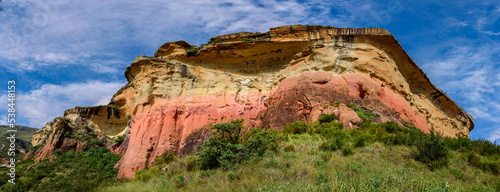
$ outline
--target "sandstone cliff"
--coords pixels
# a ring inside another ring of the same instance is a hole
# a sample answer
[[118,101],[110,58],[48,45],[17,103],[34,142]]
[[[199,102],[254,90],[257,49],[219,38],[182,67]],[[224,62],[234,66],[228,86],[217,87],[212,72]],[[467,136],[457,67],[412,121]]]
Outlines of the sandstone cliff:
[[[207,137],[207,129],[213,124],[242,117],[247,127],[280,129],[285,125],[296,121],[313,122],[323,113],[337,113],[347,128],[355,128],[359,120],[353,111],[344,105],[352,103],[381,115],[377,120],[381,122],[390,120],[400,123],[409,122],[427,133],[432,128],[448,136],[467,136],[474,126],[472,117],[429,81],[426,75],[412,60],[388,31],[376,28],[358,29],[295,25],[274,28],[264,33],[254,33],[244,32],[213,37],[208,43],[200,47],[193,46],[183,41],[166,43],[160,47],[153,57],[139,56],[125,72],[128,83],[113,96],[109,106],[78,108],[66,111],[67,122],[56,120],[34,134],[33,145],[45,144],[41,150],[29,153],[39,159],[49,157],[52,151],[71,141],[57,136],[73,127],[86,126],[115,152],[123,156],[117,165],[120,177],[133,177],[135,172],[153,163],[155,157],[172,152],[182,155],[196,149],[195,145],[202,143]],[[126,134],[123,142],[115,143],[111,142],[116,136]],[[79,148],[78,143],[65,148]],[[337,106],[328,105],[336,102],[343,103]]]

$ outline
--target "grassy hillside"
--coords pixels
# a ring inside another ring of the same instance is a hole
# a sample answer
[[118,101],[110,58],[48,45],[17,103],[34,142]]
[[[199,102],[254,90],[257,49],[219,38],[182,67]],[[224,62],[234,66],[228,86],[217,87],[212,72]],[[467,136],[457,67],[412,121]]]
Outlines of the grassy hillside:
[[317,121],[311,124],[296,122],[286,126],[281,131],[262,129],[253,129],[246,131],[241,120],[213,125],[210,139],[199,147],[199,152],[179,158],[173,154],[157,157],[155,165],[136,172],[134,180],[116,179],[117,171],[113,167],[120,158],[102,146],[95,146],[90,150],[76,154],[72,151],[62,154],[56,151],[57,159],[51,161],[45,160],[25,171],[33,161],[27,160],[20,163],[16,171],[18,175],[18,184],[0,183],[0,191],[37,191],[41,190],[58,191],[240,191],[500,191],[500,147],[485,140],[472,141],[465,138],[444,138],[437,134],[425,134],[410,124],[401,126],[393,122],[373,123],[372,119],[378,115],[369,111],[356,108],[358,115],[365,121],[358,125],[359,129],[346,130],[334,114],[321,116]]
[[[31,149],[32,145],[31,146],[32,133],[39,129],[37,129],[21,126],[16,126],[16,149],[19,151],[24,150],[26,153]],[[11,129],[10,128],[6,126],[0,126],[0,131],[1,135],[0,140],[0,158],[5,157],[3,158],[8,157],[7,153],[9,148],[10,143],[11,142],[7,140],[7,137],[11,134],[6,131]],[[22,153],[16,152],[16,157],[17,159],[21,159],[26,155]]]
[[[400,126],[392,122],[377,124],[370,121],[370,111],[360,111],[366,116],[360,130],[344,130],[341,122],[335,122],[335,115],[324,115],[316,122],[310,125],[300,122],[286,126],[281,132],[271,131],[257,131],[244,134],[233,142],[230,136],[239,133],[238,122],[230,124],[216,125],[212,137],[201,148],[201,152],[178,159],[171,155],[157,159],[155,166],[137,172],[133,180],[98,189],[98,191],[116,192],[121,191],[500,191],[499,169],[500,165],[500,147],[483,140],[473,141],[463,138],[443,138],[435,134],[425,134],[411,125]],[[252,155],[251,151],[258,151],[265,148],[265,153]]]
[[[280,144],[280,151],[273,153],[267,153],[263,158],[245,162],[230,169],[200,170],[186,171],[186,166],[195,156],[184,157],[172,163],[167,166],[167,173],[160,169],[155,171],[151,168],[150,179],[142,180],[138,179],[97,190],[110,192],[131,191],[492,191],[499,190],[500,177],[470,165],[461,152],[451,151],[449,157],[450,161],[448,166],[434,171],[429,170],[426,165],[413,159],[411,154],[414,147],[395,145],[387,145],[377,142],[353,150],[353,155],[344,156],[341,151],[322,151],[317,146],[323,140],[317,135],[303,134],[305,135],[292,135],[285,141]],[[291,150],[289,146],[294,146]],[[283,149],[287,147],[287,152]]]

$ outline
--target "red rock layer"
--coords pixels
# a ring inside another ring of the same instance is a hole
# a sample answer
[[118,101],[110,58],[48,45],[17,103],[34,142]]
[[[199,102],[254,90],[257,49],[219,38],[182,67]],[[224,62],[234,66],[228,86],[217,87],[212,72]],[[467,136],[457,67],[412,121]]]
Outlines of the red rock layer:
[[[415,113],[407,102],[367,76],[356,74],[350,74],[342,76],[336,76],[326,72],[310,72],[284,79],[278,88],[273,93],[249,95],[250,104],[239,103],[229,98],[234,98],[234,96],[217,95],[184,97],[170,100],[157,98],[143,102],[137,105],[132,123],[129,142],[126,152],[117,166],[119,170],[119,177],[133,177],[135,171],[142,169],[151,164],[157,156],[171,152],[182,153],[193,149],[195,144],[200,144],[201,140],[195,142],[186,140],[194,132],[226,120],[240,118],[244,119],[248,127],[269,127],[277,129],[281,128],[285,125],[298,121],[312,122],[318,119],[325,105],[339,101],[345,103],[356,103],[382,115],[388,119],[401,123],[412,122],[420,129],[428,131],[428,126],[424,116]],[[191,138],[196,140],[201,138]]]

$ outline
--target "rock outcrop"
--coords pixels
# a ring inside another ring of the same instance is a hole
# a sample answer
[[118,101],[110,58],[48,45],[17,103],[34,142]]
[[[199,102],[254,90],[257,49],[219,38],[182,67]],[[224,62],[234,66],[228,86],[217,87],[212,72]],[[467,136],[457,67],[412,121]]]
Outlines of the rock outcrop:
[[[172,42],[162,45],[153,57],[139,56],[125,72],[128,83],[114,95],[110,103],[114,107],[78,108],[66,111],[65,116],[72,124],[91,127],[97,136],[111,140],[120,135],[127,134],[121,145],[109,143],[109,147],[116,153],[124,155],[117,165],[120,177],[133,177],[135,172],[153,163],[156,156],[172,152],[181,155],[196,150],[195,146],[207,139],[208,129],[214,124],[242,117],[247,127],[280,129],[294,121],[314,122],[323,113],[336,113],[347,128],[355,128],[360,119],[344,104],[353,104],[381,115],[378,121],[394,121],[401,124],[407,122],[426,132],[433,129],[451,137],[467,136],[474,126],[472,117],[429,81],[426,75],[412,60],[388,31],[376,28],[357,29],[295,25],[274,28],[264,33],[254,33],[244,32],[213,37],[207,44],[200,47],[193,46],[183,41]],[[33,146],[47,141],[41,151],[57,147],[65,144],[54,144],[58,119],[36,133],[33,139]],[[37,158],[48,157],[40,151]],[[337,102],[341,103],[336,106],[330,104]]]

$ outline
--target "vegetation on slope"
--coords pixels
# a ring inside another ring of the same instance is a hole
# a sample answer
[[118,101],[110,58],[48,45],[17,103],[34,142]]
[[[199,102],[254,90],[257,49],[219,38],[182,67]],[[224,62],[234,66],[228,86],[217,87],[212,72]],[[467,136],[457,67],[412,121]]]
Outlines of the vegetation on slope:
[[[199,146],[200,152],[179,158],[173,154],[157,157],[154,166],[136,172],[134,180],[116,180],[117,171],[114,167],[120,157],[112,153],[104,147],[94,148],[84,152],[75,153],[71,151],[63,154],[56,152],[57,158],[52,161],[44,160],[30,168],[32,160],[24,161],[18,164],[16,173],[19,177],[16,185],[4,184],[0,189],[2,191],[174,191],[366,191],[500,191],[499,171],[500,161],[500,147],[485,140],[472,141],[465,138],[443,138],[438,133],[425,134],[410,124],[401,126],[394,122],[376,123],[370,121],[378,115],[357,108],[357,113],[365,121],[358,125],[360,129],[344,130],[342,122],[336,121],[337,117],[332,114],[324,114],[314,123],[295,122],[286,126],[280,131],[264,129],[253,129],[246,131],[240,120],[214,125],[211,137],[203,145]],[[1,173],[1,182],[7,181],[6,173]]]
[[376,114],[358,109],[357,114],[364,117],[360,129],[344,130],[342,123],[335,121],[335,115],[324,115],[316,122],[309,124],[298,122],[288,125],[280,132],[272,130],[254,130],[247,132],[242,132],[241,120],[216,125],[210,139],[201,146],[201,152],[180,158],[170,155],[159,158],[155,166],[137,172],[133,181],[99,189],[103,191],[225,191],[233,190],[240,191],[390,191],[398,190],[407,191],[491,191],[500,190],[500,182],[498,169],[500,164],[500,147],[484,140],[471,141],[465,138],[443,138],[437,133],[425,134],[409,124],[401,126],[394,122],[372,123],[371,120]]
[[108,185],[114,182],[117,174],[117,169],[113,167],[121,157],[112,153],[105,147],[98,147],[77,153],[71,151],[61,154],[54,152],[58,156],[51,161],[47,159],[42,160],[37,164],[31,165],[35,162],[31,159],[16,164],[16,184],[6,183],[10,178],[7,174],[7,169],[0,171],[0,191],[91,191],[100,185]]
[[[19,151],[23,150],[27,153],[31,148],[32,147],[31,143],[32,133],[39,129],[37,129],[21,126],[17,126],[15,127],[16,133],[15,131],[16,142],[15,140],[16,148],[16,159],[20,159],[24,158],[25,154]],[[10,158],[8,155],[9,145],[10,147],[10,141],[6,138],[10,137],[10,134],[15,132],[8,132],[7,131],[7,130],[11,130],[11,128],[7,126],[0,126],[0,133],[4,133],[0,138],[0,158]]]

